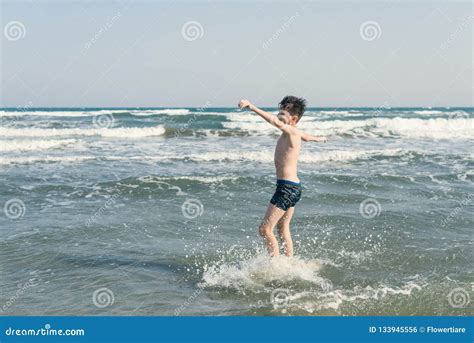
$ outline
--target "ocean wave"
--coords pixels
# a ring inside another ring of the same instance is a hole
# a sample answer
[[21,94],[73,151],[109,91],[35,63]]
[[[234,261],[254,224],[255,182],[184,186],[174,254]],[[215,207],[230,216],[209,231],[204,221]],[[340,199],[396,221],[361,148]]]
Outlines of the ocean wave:
[[[241,114],[245,112],[237,111],[226,112],[220,111],[202,111],[198,110],[196,111],[192,111],[189,113],[200,115],[198,114],[207,115],[215,115],[224,116],[228,115]],[[250,115],[252,113],[250,112],[246,112]]]
[[391,136],[395,135],[413,138],[470,138],[474,137],[474,119],[467,119],[463,118],[455,119],[445,119],[441,118],[424,120],[422,119],[409,119],[396,118],[392,119],[375,119],[373,124],[375,127],[372,132],[384,136]]
[[[138,156],[106,156],[102,155],[98,156],[43,156],[21,157],[7,157],[0,159],[0,164],[18,163],[49,162],[81,162],[85,160],[97,159],[111,161],[169,161],[176,160],[180,161],[207,162],[257,162],[273,163],[273,150],[266,151],[233,151],[213,152],[190,154],[172,154],[160,153],[160,155],[143,154]],[[323,151],[311,154],[306,152],[300,156],[299,163],[305,163],[330,162],[339,162],[361,160],[377,157],[395,157],[412,156],[412,152],[401,149],[389,149],[385,150],[343,150]]]
[[229,120],[235,122],[254,122],[261,123],[261,122],[265,123],[261,117],[256,114],[252,112],[234,112],[230,113],[225,114]]
[[[314,120],[303,122],[298,126],[301,131],[311,133],[317,135],[337,135],[370,136],[395,137],[399,136],[413,138],[470,138],[474,137],[474,119],[470,118],[460,118],[446,119],[442,118],[430,119],[418,119],[414,118],[408,119],[397,117],[395,118],[375,118],[363,120],[328,120],[316,121]],[[227,129],[242,130],[254,133],[266,134],[278,132],[277,129],[264,122],[251,121],[239,122],[232,121],[221,124]]]
[[40,111],[42,110],[35,111],[23,111],[19,110],[15,111],[6,111],[4,110],[0,111],[0,117],[3,116],[7,117],[10,116],[38,116],[61,117],[87,117],[99,115],[118,114],[129,113],[131,110],[122,110],[119,109],[115,110],[93,110],[87,111],[89,110],[63,111]]
[[66,137],[71,136],[97,136],[111,138],[121,138],[125,139],[130,138],[136,138],[158,136],[164,135],[166,130],[163,126],[154,126],[156,127],[136,128],[109,128],[87,129],[82,129],[78,128],[72,129],[51,129],[29,128],[0,128],[0,136],[5,137],[58,137],[62,136]]
[[215,183],[219,183],[227,181],[235,181],[242,177],[238,176],[234,176],[230,175],[224,176],[210,176],[188,175],[183,176],[173,176],[167,177],[153,176],[149,176],[139,177],[138,180],[145,183],[160,183],[164,181],[174,181],[178,180],[187,181],[192,181],[209,184]]
[[[169,116],[176,115],[186,115],[191,113],[189,109],[154,109],[152,110],[136,110],[130,111],[130,114],[134,116],[144,116],[163,115],[171,115]],[[205,113],[207,112],[202,112]]]
[[449,111],[431,110],[427,109],[425,110],[421,110],[413,111],[412,113],[420,115],[439,115],[458,116],[469,116],[468,113],[467,113],[463,111]]
[[422,110],[420,111],[413,111],[413,113],[417,114],[422,115],[445,114],[446,112],[439,111],[435,110],[436,111],[430,110]]
[[13,157],[0,157],[0,165],[17,164],[23,164],[46,163],[77,163],[89,160],[95,160],[101,157],[91,155],[85,156],[51,156],[35,156]]
[[360,114],[360,112],[358,110],[357,113],[353,112],[355,111],[340,110],[324,110],[316,112],[316,113],[328,115],[346,115],[355,114]]
[[[192,112],[188,109],[106,109],[102,110],[72,110],[68,111],[52,110],[47,111],[41,110],[1,110],[0,112],[0,116],[37,116],[60,117],[90,117],[100,115],[115,115],[128,114],[136,116],[168,115],[186,115]],[[206,111],[201,113],[206,114]]]
[[[273,163],[274,155],[273,150],[261,151],[233,151],[211,152],[192,154],[184,154],[180,155],[168,154],[162,154],[159,156],[144,156],[139,158],[154,160],[182,160],[198,162],[236,162],[243,161]],[[362,159],[367,159],[375,157],[395,157],[410,156],[411,152],[401,149],[387,149],[385,150],[344,150],[322,151],[315,153],[304,153],[300,155],[299,162],[306,163],[344,161],[350,161]]]
[[45,150],[59,148],[67,146],[72,144],[76,144],[78,141],[74,139],[65,139],[63,140],[9,140],[5,141],[5,140],[0,141],[0,152],[9,152],[32,151]]

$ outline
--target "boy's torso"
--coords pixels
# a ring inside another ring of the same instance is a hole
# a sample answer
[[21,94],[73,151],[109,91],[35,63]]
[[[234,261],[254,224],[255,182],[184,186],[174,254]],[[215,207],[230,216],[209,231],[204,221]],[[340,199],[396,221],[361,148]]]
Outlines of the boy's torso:
[[301,137],[298,135],[291,135],[283,132],[279,138],[275,149],[274,160],[277,175],[277,179],[284,179],[296,182],[300,182],[297,175],[297,167],[298,159],[301,147]]

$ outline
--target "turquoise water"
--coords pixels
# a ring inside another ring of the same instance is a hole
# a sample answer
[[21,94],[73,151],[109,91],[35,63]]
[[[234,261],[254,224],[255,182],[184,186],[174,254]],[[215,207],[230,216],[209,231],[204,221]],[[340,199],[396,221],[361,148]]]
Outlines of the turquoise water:
[[274,190],[273,150],[279,132],[253,114],[228,108],[30,109],[0,109],[0,289],[0,313],[12,315],[406,315],[473,315],[473,158],[474,112],[473,108],[311,108],[298,125],[303,132],[330,136],[327,144],[303,143],[298,174],[305,187],[292,224],[296,257],[271,260],[265,256],[256,230]]

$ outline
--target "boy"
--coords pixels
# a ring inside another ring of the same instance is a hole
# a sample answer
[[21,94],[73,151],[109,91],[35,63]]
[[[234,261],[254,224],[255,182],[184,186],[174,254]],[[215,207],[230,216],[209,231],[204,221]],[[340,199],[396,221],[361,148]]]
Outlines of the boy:
[[282,131],[282,133],[278,140],[275,151],[274,158],[277,179],[276,190],[268,206],[264,219],[259,228],[259,233],[263,237],[268,253],[272,256],[279,256],[279,248],[278,243],[273,233],[273,228],[278,224],[279,233],[286,256],[293,256],[293,244],[290,232],[290,222],[294,213],[295,205],[301,198],[302,187],[297,175],[297,164],[301,146],[301,140],[306,141],[326,142],[328,138],[322,137],[317,137],[300,132],[295,126],[301,118],[306,108],[306,100],[292,96],[286,96],[279,104],[279,114],[275,116],[260,109],[255,106],[246,99],[242,99],[238,104],[241,109],[248,108],[259,115],[268,122]]

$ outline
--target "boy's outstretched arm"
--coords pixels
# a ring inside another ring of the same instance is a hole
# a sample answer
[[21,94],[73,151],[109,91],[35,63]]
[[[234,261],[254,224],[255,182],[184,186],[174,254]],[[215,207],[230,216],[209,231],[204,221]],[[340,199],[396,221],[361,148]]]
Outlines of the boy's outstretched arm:
[[301,133],[301,137],[303,141],[307,142],[311,141],[320,142],[327,142],[328,138],[323,136],[315,136],[303,133]]
[[259,108],[255,106],[249,101],[246,99],[242,99],[239,103],[238,105],[240,109],[248,108],[252,111],[256,113],[268,122],[281,130],[289,133],[297,130],[291,126],[287,125],[272,114],[262,110]]

